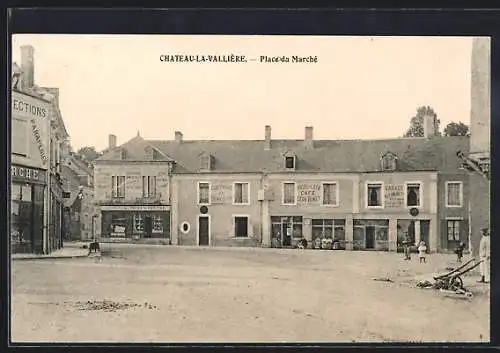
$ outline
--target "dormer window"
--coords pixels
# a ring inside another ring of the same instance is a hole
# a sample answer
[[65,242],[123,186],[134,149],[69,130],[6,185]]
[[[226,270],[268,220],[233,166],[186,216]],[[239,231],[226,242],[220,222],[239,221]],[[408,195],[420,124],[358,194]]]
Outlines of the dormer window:
[[201,171],[210,171],[212,166],[212,156],[209,154],[205,152],[204,152],[199,156],[200,168]]
[[126,159],[126,151],[124,149],[120,148],[117,150],[118,158],[122,160]]
[[157,154],[155,150],[151,147],[149,146],[145,148],[145,159],[148,160],[152,160],[156,159]]
[[382,171],[395,171],[397,167],[397,158],[393,153],[389,152],[388,152],[381,157],[381,167]]
[[284,157],[285,169],[290,170],[295,170],[296,166],[296,157],[294,154],[290,153],[286,153]]

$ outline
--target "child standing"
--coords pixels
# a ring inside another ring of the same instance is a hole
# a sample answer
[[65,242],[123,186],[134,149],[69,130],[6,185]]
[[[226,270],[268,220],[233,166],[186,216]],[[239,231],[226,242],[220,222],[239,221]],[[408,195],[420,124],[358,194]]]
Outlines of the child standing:
[[460,242],[455,251],[455,252],[457,255],[457,262],[460,263],[462,262],[463,253],[464,247],[465,249],[465,244],[462,242]]
[[427,248],[426,245],[424,241],[421,241],[418,248],[419,256],[419,262],[422,263],[426,263],[426,252]]

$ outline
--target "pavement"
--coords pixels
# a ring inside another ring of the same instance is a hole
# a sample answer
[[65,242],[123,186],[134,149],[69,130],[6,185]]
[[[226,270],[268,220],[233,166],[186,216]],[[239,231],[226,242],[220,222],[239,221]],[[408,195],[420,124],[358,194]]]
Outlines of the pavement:
[[271,343],[302,342],[489,342],[490,285],[476,283],[477,276],[464,276],[464,285],[474,293],[473,299],[447,298],[438,291],[416,288],[417,279],[428,274],[445,272],[445,268],[456,264],[453,255],[431,254],[424,265],[414,257],[410,262],[403,260],[400,253],[364,252],[243,248],[231,249],[165,246],[141,246],[111,245],[103,247],[100,256],[65,260],[29,261],[15,261],[12,266],[11,337],[14,342],[91,342],[98,343],[129,342],[169,343],[188,342],[267,342]]
[[47,259],[55,259],[70,258],[87,257],[89,254],[89,250],[83,248],[84,242],[69,242],[64,244],[63,248],[54,251],[49,254],[35,254],[31,253],[23,254],[11,254],[11,260],[24,260]]

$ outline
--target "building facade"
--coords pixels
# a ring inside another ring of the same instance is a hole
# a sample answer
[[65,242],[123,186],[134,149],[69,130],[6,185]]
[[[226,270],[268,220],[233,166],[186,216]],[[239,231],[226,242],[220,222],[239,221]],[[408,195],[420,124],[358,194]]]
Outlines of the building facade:
[[11,235],[11,252],[30,252],[43,253],[45,249],[45,242],[44,225],[47,224],[49,211],[48,207],[49,157],[50,111],[51,107],[49,102],[37,96],[18,91],[12,89],[12,111],[11,129],[12,133],[11,150],[11,221],[10,225]]
[[95,161],[94,171],[95,183],[94,193],[96,234],[103,241],[142,241],[156,243],[171,243],[170,221],[171,217],[170,192],[170,177],[171,161],[165,154],[142,139],[139,135],[120,147],[116,147],[116,137],[111,135],[107,152]]
[[63,179],[67,197],[64,200],[64,238],[68,240],[90,240],[94,237],[93,221],[95,213],[94,208],[94,190],[93,167],[90,163],[88,164],[81,160],[72,153],[68,145],[63,153],[64,159],[61,168],[61,172]]
[[[171,244],[203,246],[275,246],[294,247],[303,238],[311,244],[318,238],[330,238],[337,241],[343,249],[395,251],[401,250],[401,242],[408,235],[416,245],[421,240],[426,241],[431,251],[446,251],[455,247],[459,241],[467,240],[467,173],[458,169],[460,162],[456,157],[456,148],[468,150],[468,137],[438,137],[428,131],[425,138],[379,140],[314,141],[312,127],[306,127],[304,140],[271,140],[271,128],[266,126],[264,141],[185,141],[181,133],[176,132],[174,141],[147,141],[138,136],[118,148],[111,148],[96,163],[96,198],[100,201],[101,233],[105,237],[113,232],[114,219],[122,219],[123,238],[133,237],[140,214],[138,207],[148,206],[142,196],[146,191],[145,177],[165,173],[166,184],[160,189],[157,182],[157,192],[169,192],[162,200],[169,212]],[[162,160],[154,162],[144,150],[153,149]],[[131,207],[134,200],[137,209],[122,209],[119,203]]]
[[14,63],[12,67],[12,100],[11,109],[12,119],[11,166],[11,252],[26,252],[49,253],[54,250],[62,247],[63,219],[63,190],[60,172],[61,150],[61,145],[68,137],[59,108],[58,99],[58,90],[53,88],[45,88],[35,85],[34,78],[34,48],[30,46],[21,46],[21,67]]

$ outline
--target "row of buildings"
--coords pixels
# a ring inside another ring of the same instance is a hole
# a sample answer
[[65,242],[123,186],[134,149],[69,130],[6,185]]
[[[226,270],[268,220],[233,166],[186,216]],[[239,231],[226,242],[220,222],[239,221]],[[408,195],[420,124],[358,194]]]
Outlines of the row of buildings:
[[[10,224],[10,241],[12,253],[49,253],[62,247],[64,239],[71,233],[75,234],[75,222],[68,220],[67,216],[81,211],[75,206],[81,204],[86,191],[85,186],[90,186],[93,179],[93,170],[89,167],[83,172],[74,164],[69,141],[69,136],[64,123],[59,105],[59,89],[51,87],[41,87],[35,84],[34,48],[30,46],[21,46],[21,66],[13,62],[12,69],[11,111],[11,155]],[[71,177],[76,173],[81,180],[75,181]],[[93,205],[90,196],[87,203]],[[83,178],[87,174],[87,179]]]
[[317,236],[337,238],[348,249],[397,250],[403,238],[408,235],[415,242],[426,241],[432,251],[455,248],[460,241],[467,242],[469,222],[468,201],[469,180],[467,172],[460,168],[462,163],[456,151],[468,151],[469,137],[439,137],[433,130],[433,117],[426,117],[425,137],[387,140],[361,140],[325,141],[313,140],[313,127],[306,127],[304,140],[272,140],[270,126],[266,126],[263,141],[185,141],[181,132],[176,132],[174,139],[167,141],[144,140],[140,135],[117,147],[115,135],[109,136],[109,148],[95,163],[96,232],[104,241],[141,239],[180,245],[270,246],[273,238],[277,238],[285,246],[294,246],[302,237],[312,242]]
[[397,251],[407,235],[416,243],[425,241],[431,251],[450,251],[462,242],[477,255],[481,227],[489,227],[489,160],[490,108],[489,104],[490,52],[488,38],[474,38],[473,43],[472,65],[471,136],[448,137],[435,135],[433,117],[424,117],[424,136],[420,138],[401,138],[389,140],[365,140],[323,141],[313,140],[313,127],[306,127],[303,140],[272,140],[271,126],[265,126],[264,139],[255,141],[185,141],[182,132],[176,132],[172,140],[163,141],[145,140],[139,135],[118,147],[115,135],[110,135],[108,149],[94,164],[95,231],[102,241],[125,241],[138,240],[182,245],[271,246],[274,238],[284,246],[294,246],[302,238],[311,241],[321,236],[336,239],[348,249],[355,250],[367,249]]

